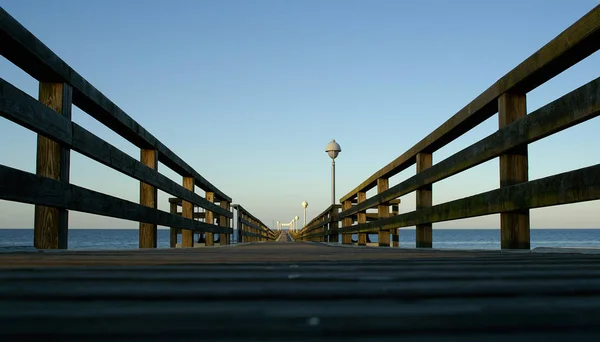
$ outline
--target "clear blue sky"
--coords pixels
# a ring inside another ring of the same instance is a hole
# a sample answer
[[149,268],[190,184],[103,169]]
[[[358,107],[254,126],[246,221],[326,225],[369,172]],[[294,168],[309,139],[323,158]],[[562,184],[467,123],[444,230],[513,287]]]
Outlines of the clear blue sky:
[[[219,188],[270,225],[273,220],[289,221],[294,215],[302,216],[301,201],[308,200],[308,219],[322,211],[330,202],[330,161],[323,148],[334,137],[344,149],[337,160],[337,199],[425,136],[515,66],[598,4],[592,0],[422,1],[281,1],[113,1],[68,1],[0,0],[0,5],[96,87]],[[598,136],[600,120],[596,119],[530,146],[530,180],[599,163]],[[73,153],[71,182],[137,202],[139,182]],[[497,159],[433,186],[435,204],[499,187]],[[527,108],[531,111],[597,77],[600,54],[596,54],[529,94]],[[0,118],[0,163],[35,172],[35,134]],[[532,227],[600,227],[598,201],[532,211]],[[33,227],[33,206],[0,201],[0,228]],[[76,109],[73,120],[137,158],[138,149]],[[493,132],[497,127],[497,116],[433,155],[436,162]],[[0,76],[35,97],[37,92],[36,81],[0,57]],[[70,227],[137,227],[136,223],[72,212]],[[499,227],[498,215],[438,224],[433,227]],[[414,195],[403,196],[402,212],[414,210]],[[392,185],[415,173],[413,168],[392,179]],[[160,192],[160,208],[168,211],[167,194]],[[180,177],[166,169],[165,174],[180,183]]]

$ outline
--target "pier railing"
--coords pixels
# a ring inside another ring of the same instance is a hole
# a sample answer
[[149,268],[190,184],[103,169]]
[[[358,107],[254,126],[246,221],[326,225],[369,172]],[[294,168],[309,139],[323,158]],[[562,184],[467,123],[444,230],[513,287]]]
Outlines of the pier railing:
[[[38,134],[36,175],[0,164],[0,199],[35,205],[34,246],[41,249],[67,248],[68,224],[67,210],[71,210],[139,222],[139,246],[143,248],[157,247],[157,225],[182,228],[182,247],[192,247],[194,232],[223,234],[226,244],[233,231],[228,222],[233,216],[230,206],[232,199],[202,176],[80,75],[0,7],[0,54],[34,78],[39,81],[39,99],[33,98],[0,77],[0,115]],[[140,202],[136,203],[71,184],[69,180],[71,149],[115,170],[140,181]],[[140,160],[135,159],[71,120],[71,106],[76,106],[140,149]],[[157,189],[178,197],[182,208],[181,215],[157,210]],[[178,184],[159,172],[158,161],[182,177],[182,183]],[[205,209],[205,222],[192,219],[194,206]],[[195,185],[205,192],[205,198],[194,192]],[[216,225],[211,218],[220,217]]]
[[275,240],[279,237],[280,231],[276,232],[268,228],[267,225],[250,213],[239,204],[235,204],[232,206],[237,212],[237,222],[238,242],[248,242],[271,241]]
[[[342,244],[352,243],[351,234],[358,234],[358,245],[366,245],[368,232],[378,234],[378,246],[390,246],[390,235],[398,236],[398,228],[416,226],[416,247],[432,247],[432,223],[500,213],[501,247],[512,249],[530,249],[529,209],[600,199],[600,164],[530,181],[528,175],[528,145],[536,141],[596,117],[600,112],[600,79],[596,79],[528,114],[525,100],[528,93],[597,51],[600,46],[600,6],[597,6],[579,20],[500,79],[435,130],[397,158],[379,170],[340,199],[342,210],[337,216],[341,223]],[[500,176],[499,189],[432,206],[432,188],[433,184],[483,163],[494,158],[499,158]],[[432,154],[472,129],[498,112],[499,128],[495,133],[434,164]],[[416,210],[390,217],[390,201],[416,191]],[[389,178],[416,164],[417,174],[389,188]],[[303,239],[324,238],[327,234],[306,226],[299,235]],[[367,199],[367,191],[376,187],[377,194]],[[366,210],[376,207],[378,212],[373,216]]]

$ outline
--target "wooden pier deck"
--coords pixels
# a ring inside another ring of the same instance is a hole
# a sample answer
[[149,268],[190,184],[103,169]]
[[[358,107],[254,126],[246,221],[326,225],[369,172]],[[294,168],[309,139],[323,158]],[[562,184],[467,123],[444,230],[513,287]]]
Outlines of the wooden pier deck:
[[382,341],[400,340],[447,341],[552,340],[570,338],[597,340],[600,336],[600,255],[514,251],[458,251],[332,246],[324,244],[295,242],[265,242],[213,248],[113,251],[50,251],[0,254],[0,341],[20,341],[46,339],[61,341],[165,341],[300,340],[323,341],[332,339]]

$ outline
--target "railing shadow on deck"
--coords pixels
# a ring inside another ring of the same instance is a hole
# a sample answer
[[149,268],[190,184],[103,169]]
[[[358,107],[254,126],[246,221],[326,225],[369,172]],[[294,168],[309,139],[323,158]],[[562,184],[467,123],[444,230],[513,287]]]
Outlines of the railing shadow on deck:
[[[358,234],[358,245],[367,245],[367,233],[378,233],[378,246],[390,246],[390,234],[393,246],[398,246],[398,228],[416,226],[416,247],[432,248],[432,223],[500,213],[501,249],[530,249],[530,232],[529,209],[559,205],[600,199],[600,164],[531,181],[528,178],[528,145],[536,141],[596,117],[600,112],[600,78],[596,79],[528,114],[526,107],[526,94],[596,52],[600,46],[600,6],[597,6],[491,86],[457,113],[407,151],[378,171],[340,199],[341,211],[331,206],[294,235],[299,240],[338,242],[338,234],[342,234],[342,244],[352,244],[351,234]],[[499,157],[500,173],[500,187],[495,190],[432,206],[432,184],[488,161]],[[499,130],[438,163],[432,164],[432,154],[472,129],[498,112]],[[401,197],[416,191],[416,210],[399,215],[392,203]],[[416,175],[389,188],[389,178],[416,164]],[[377,186],[377,194],[367,199],[366,192]],[[367,213],[369,208],[377,208],[377,213]]]
[[[229,222],[233,217],[230,207],[232,199],[202,176],[75,71],[25,28],[0,7],[0,55],[39,81],[39,101],[33,98],[0,77],[0,116],[38,133],[36,175],[0,164],[0,199],[35,205],[34,234],[34,246],[39,249],[67,248],[69,210],[140,222],[139,229],[139,248],[157,248],[157,225],[175,227],[182,230],[182,247],[193,247],[193,232],[201,232],[209,236],[215,233],[222,235],[222,244],[229,244],[233,230]],[[140,204],[71,184],[69,180],[71,149],[115,170],[140,181]],[[71,120],[71,111],[73,104],[136,146],[140,148],[140,160],[135,159]],[[157,210],[157,189],[177,197],[182,209],[181,215]],[[182,177],[182,186],[171,180],[157,170],[159,161]],[[260,238],[272,238],[275,234],[262,223],[258,226]],[[205,223],[194,219],[194,207],[204,208]],[[194,192],[195,185],[206,192],[205,198]]]

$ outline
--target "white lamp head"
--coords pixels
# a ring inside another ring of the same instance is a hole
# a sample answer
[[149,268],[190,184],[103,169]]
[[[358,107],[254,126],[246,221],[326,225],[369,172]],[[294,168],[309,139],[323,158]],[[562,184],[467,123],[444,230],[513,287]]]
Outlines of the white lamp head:
[[309,204],[305,201],[302,202],[302,207],[306,209],[308,205]]
[[341,148],[339,144],[333,139],[332,140],[332,141],[327,144],[325,151],[327,152],[331,159],[335,159],[341,151]]

